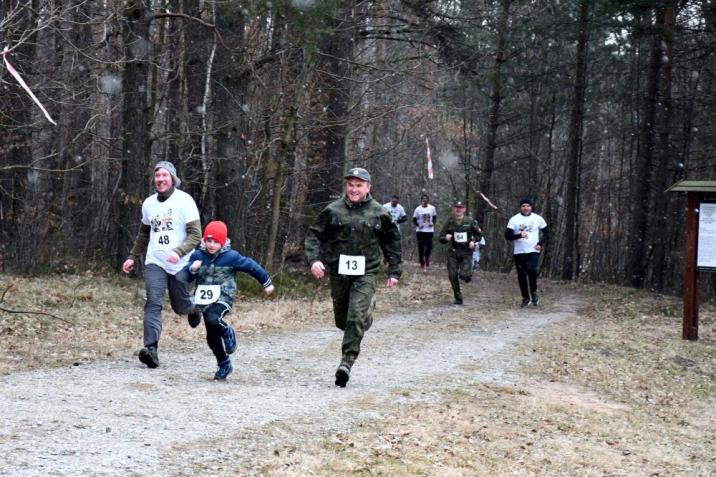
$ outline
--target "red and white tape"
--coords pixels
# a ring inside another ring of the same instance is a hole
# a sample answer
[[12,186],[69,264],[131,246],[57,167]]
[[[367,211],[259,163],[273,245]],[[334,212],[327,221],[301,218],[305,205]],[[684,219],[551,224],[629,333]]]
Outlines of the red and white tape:
[[7,45],[2,52],[4,63],[8,71],[15,79],[20,85],[30,96],[43,112],[45,116],[52,124],[57,125],[45,108],[32,91],[20,75],[15,69],[9,62],[7,56],[8,58],[9,52]]

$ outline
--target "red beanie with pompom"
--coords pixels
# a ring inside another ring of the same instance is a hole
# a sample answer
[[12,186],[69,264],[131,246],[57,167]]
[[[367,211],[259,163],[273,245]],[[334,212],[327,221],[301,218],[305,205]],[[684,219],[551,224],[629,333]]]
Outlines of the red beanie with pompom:
[[205,242],[208,238],[211,238],[223,246],[226,244],[227,238],[227,227],[223,222],[219,221],[213,221],[206,225],[203,237]]

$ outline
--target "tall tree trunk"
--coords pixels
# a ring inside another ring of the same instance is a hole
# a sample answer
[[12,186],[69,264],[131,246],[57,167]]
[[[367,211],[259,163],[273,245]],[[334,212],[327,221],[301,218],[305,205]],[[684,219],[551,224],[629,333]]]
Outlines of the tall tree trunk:
[[[492,185],[497,145],[497,139],[500,116],[500,109],[502,98],[502,67],[505,60],[506,39],[508,32],[509,9],[511,0],[502,0],[500,13],[498,21],[497,40],[494,65],[491,74],[491,102],[488,123],[485,155],[480,180],[480,191],[489,198],[492,194]],[[486,226],[484,208],[478,214],[478,221]]]
[[578,257],[579,231],[579,221],[580,163],[586,82],[587,50],[589,19],[589,0],[582,0],[580,7],[579,32],[577,46],[573,104],[570,117],[568,139],[567,176],[565,208],[564,251],[564,258],[561,278],[565,280],[571,280],[578,274],[579,262],[575,263],[575,253]]
[[651,178],[654,156],[654,128],[657,109],[662,50],[661,45],[661,35],[656,30],[663,25],[663,15],[656,15],[662,24],[651,25],[651,49],[647,80],[646,93],[640,127],[640,150],[632,172],[631,215],[630,240],[629,256],[627,266],[627,278],[634,287],[640,288],[644,286],[647,275],[647,257],[648,253],[647,238],[648,212],[653,209],[650,207],[651,191]]
[[[649,262],[654,264],[652,271],[652,280],[654,288],[660,291],[664,289],[664,281],[666,269],[666,246],[671,243],[669,230],[675,221],[674,212],[678,214],[682,212],[668,210],[669,198],[665,191],[674,174],[674,169],[669,167],[672,161],[670,142],[672,107],[672,77],[673,31],[676,11],[675,6],[676,1],[668,1],[663,9],[659,9],[659,14],[662,18],[658,23],[663,25],[661,31],[665,48],[663,57],[664,61],[660,73],[660,101],[658,127],[659,136],[658,141],[658,165],[654,177],[654,184],[653,213],[650,215],[651,219],[649,236],[652,240],[653,248],[653,259]],[[668,214],[673,216],[667,219]]]
[[145,60],[149,52],[148,22],[149,10],[143,0],[131,0],[125,5],[123,35],[126,60],[122,83],[122,174],[119,218],[121,230],[121,236],[117,242],[116,259],[118,263],[122,263],[130,249],[139,227],[141,205],[147,190],[148,177],[147,136],[147,92],[148,66]]
[[305,93],[305,87],[309,79],[313,55],[305,51],[299,80],[295,86],[294,95],[288,106],[283,136],[281,140],[279,154],[274,168],[275,172],[271,205],[271,219],[265,264],[273,270],[274,258],[277,246],[277,239],[279,230],[281,213],[281,200],[286,178],[286,170],[290,169],[294,160],[296,143],[295,130],[300,103]]
[[318,205],[324,205],[341,193],[343,175],[347,167],[346,148],[347,125],[351,95],[351,61],[353,57],[353,28],[350,8],[344,7],[335,18],[328,21],[328,27],[333,31],[321,43],[318,69],[322,74],[315,75],[320,83],[319,94],[324,98],[319,101],[325,111],[318,129],[309,137],[316,155],[310,162],[310,171],[309,188],[312,192],[308,203]]

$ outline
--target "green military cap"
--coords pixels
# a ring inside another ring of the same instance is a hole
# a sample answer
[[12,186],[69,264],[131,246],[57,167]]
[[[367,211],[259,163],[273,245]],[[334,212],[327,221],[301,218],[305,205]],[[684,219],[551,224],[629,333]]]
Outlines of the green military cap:
[[344,178],[345,179],[353,178],[357,178],[365,181],[370,183],[371,179],[370,175],[366,169],[356,167],[348,170]]
[[456,201],[453,203],[453,207],[461,208],[465,208],[467,206],[461,201]]

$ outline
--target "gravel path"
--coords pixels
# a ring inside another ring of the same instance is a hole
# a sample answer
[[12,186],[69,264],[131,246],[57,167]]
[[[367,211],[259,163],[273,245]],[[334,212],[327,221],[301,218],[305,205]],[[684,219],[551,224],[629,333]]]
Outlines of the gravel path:
[[526,357],[515,354],[516,344],[575,314],[579,299],[567,294],[551,305],[507,312],[501,319],[477,317],[475,310],[489,306],[486,298],[467,301],[465,307],[441,306],[408,314],[379,316],[363,341],[363,350],[345,390],[333,386],[333,374],[339,360],[340,332],[327,326],[273,334],[260,334],[241,338],[234,360],[235,371],[227,382],[214,382],[214,360],[206,347],[161,353],[162,366],[154,370],[145,369],[133,356],[79,366],[18,373],[0,377],[0,476],[208,475],[221,472],[227,462],[251,464],[258,455],[284,446],[355,429],[361,421],[383,417],[402,403],[429,402],[440,399],[446,392],[479,382],[512,383],[516,378],[510,371]]

